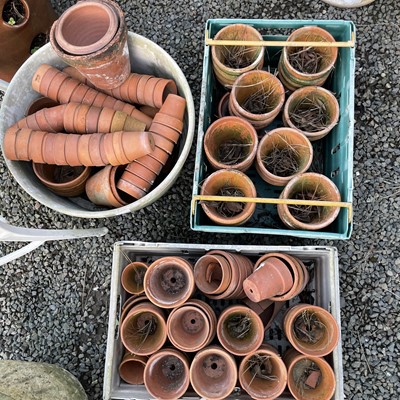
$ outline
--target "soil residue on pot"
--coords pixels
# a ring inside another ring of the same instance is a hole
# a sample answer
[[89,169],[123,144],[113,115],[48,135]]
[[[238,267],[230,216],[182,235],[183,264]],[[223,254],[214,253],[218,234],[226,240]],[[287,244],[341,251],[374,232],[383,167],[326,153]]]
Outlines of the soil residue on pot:
[[170,268],[162,274],[161,279],[161,286],[164,291],[171,295],[175,295],[185,289],[187,282],[186,276],[179,270],[175,268]]
[[262,84],[262,82],[256,84],[260,87],[256,90],[249,96],[240,104],[242,108],[249,112],[253,114],[265,114],[271,112],[276,107],[275,92],[276,88],[273,86],[266,88]]
[[184,367],[183,362],[174,356],[167,356],[162,360],[161,370],[164,377],[171,381],[171,385],[175,386],[179,386],[184,372]]
[[253,380],[257,378],[265,380],[274,381],[278,380],[278,377],[272,374],[273,370],[273,367],[270,356],[255,354],[248,360],[248,367],[244,372],[249,371],[252,376],[249,386],[252,384]]
[[252,325],[252,321],[247,315],[238,314],[231,317],[231,318],[227,319],[226,324],[227,331],[230,336],[236,339],[245,339],[251,331]]
[[322,67],[324,58],[322,54],[318,52],[315,48],[311,47],[297,47],[293,49],[289,55],[289,61],[292,66],[298,71],[302,73],[310,74],[314,74],[320,71]]
[[294,322],[294,326],[293,327],[296,338],[302,342],[314,344],[320,341],[324,335],[326,330],[326,326],[318,319],[317,315],[306,310],[302,312],[302,314],[298,316]]
[[20,0],[8,0],[5,4],[3,8],[2,17],[4,21],[8,24],[12,26],[14,25],[18,25],[23,22],[26,16],[26,12],[25,8],[23,4]]
[[64,183],[69,182],[73,180],[82,174],[84,167],[79,167],[61,166],[57,166],[54,168],[53,177],[53,182],[58,183]]
[[226,363],[223,359],[223,358],[218,355],[210,355],[204,359],[202,366],[206,375],[212,378],[217,379],[224,375],[226,372],[227,367]]
[[218,157],[220,162],[226,165],[234,165],[239,163],[245,159],[248,155],[251,144],[242,143],[241,141],[237,140],[229,140],[219,146],[218,151]]
[[300,394],[304,394],[305,391],[310,390],[316,389],[320,384],[322,379],[322,375],[320,369],[317,364],[312,361],[308,359],[303,359],[298,362],[294,365],[292,372],[294,381],[298,390]]
[[329,124],[329,117],[327,109],[325,103],[319,98],[315,96],[310,96],[312,97],[307,97],[299,101],[289,113],[289,117],[291,121],[299,130],[307,132],[318,132],[326,128]]
[[268,154],[264,156],[262,160],[266,169],[273,174],[277,176],[286,177],[291,176],[295,174],[299,171],[300,167],[300,154],[296,149],[300,145],[290,145],[289,143],[284,147],[277,146],[274,142],[272,150]]

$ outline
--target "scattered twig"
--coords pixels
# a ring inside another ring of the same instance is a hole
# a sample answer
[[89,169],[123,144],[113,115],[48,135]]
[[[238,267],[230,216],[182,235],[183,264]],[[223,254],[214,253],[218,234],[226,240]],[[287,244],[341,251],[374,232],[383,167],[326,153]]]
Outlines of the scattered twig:
[[289,114],[289,117],[293,124],[300,130],[308,132],[318,132],[326,128],[329,124],[329,117],[327,109],[325,103],[316,95],[311,95],[310,97],[306,97],[298,102],[293,109]]

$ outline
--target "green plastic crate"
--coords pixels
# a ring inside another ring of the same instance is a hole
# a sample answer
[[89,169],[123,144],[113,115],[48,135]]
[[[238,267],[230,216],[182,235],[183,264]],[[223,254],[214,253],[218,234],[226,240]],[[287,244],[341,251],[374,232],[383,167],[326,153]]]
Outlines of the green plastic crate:
[[[316,239],[349,239],[352,231],[353,163],[355,51],[354,47],[340,47],[335,68],[324,86],[335,93],[340,105],[340,119],[336,127],[324,138],[313,143],[315,154],[311,171],[320,172],[332,179],[339,189],[342,202],[349,203],[349,207],[343,207],[334,223],[321,231],[291,230],[281,222],[274,204],[257,204],[256,211],[252,218],[244,226],[230,227],[216,225],[206,216],[198,201],[192,198],[191,217],[191,229],[200,231],[226,233],[247,233],[291,236]],[[355,26],[351,21],[313,20],[251,20],[229,19],[211,19],[206,22],[206,36],[212,39],[225,26],[238,23],[250,25],[259,30],[265,40],[274,41],[286,40],[291,31],[306,26],[318,26],[330,32],[336,41],[346,42],[355,39]],[[211,46],[205,45],[201,99],[193,190],[193,196],[199,195],[201,182],[213,171],[207,161],[203,148],[203,138],[208,127],[216,118],[216,111],[223,89],[215,78],[212,67]],[[256,186],[258,197],[277,199],[282,189],[268,184],[259,177],[254,167],[245,173],[252,179]],[[278,65],[281,47],[266,47],[269,56],[265,58],[264,69],[269,65],[272,73]],[[279,117],[266,130],[270,130],[283,125]]]

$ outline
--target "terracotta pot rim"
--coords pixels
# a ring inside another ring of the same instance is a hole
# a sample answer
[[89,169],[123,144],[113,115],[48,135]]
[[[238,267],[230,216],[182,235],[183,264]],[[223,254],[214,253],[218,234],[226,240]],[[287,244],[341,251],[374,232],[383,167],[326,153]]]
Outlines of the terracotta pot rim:
[[3,26],[10,29],[11,30],[16,30],[25,26],[28,22],[30,18],[30,10],[29,6],[25,0],[20,0],[23,5],[25,13],[24,15],[24,19],[18,24],[12,25],[8,24],[1,16],[1,19]]
[[148,267],[145,263],[138,261],[134,261],[130,263],[129,263],[123,270],[121,274],[121,279],[120,277],[121,284],[125,291],[133,295],[139,295],[144,293],[144,287],[142,290],[138,291],[133,291],[125,286],[124,278],[127,273],[128,275],[128,271],[133,268],[138,267],[146,268],[146,271]]
[[127,375],[125,374],[124,367],[126,364],[134,362],[142,365],[143,367],[143,372],[144,374],[144,370],[147,360],[149,359],[145,356],[139,356],[132,353],[126,352],[119,366],[118,371],[121,378],[126,382],[130,384],[142,384],[144,383],[144,379],[141,380],[141,383],[135,381],[135,382],[130,381],[129,378],[127,380]]

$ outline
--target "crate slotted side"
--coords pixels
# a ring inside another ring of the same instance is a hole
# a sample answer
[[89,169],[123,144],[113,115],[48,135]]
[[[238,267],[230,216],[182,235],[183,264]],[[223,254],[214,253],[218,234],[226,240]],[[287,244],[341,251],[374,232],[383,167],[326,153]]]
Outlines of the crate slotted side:
[[[273,252],[284,252],[300,258],[306,265],[310,273],[310,282],[305,289],[308,298],[301,301],[318,305],[330,311],[340,326],[340,309],[338,259],[336,248],[329,247],[253,246],[209,245],[130,242],[117,242],[114,247],[112,275],[111,281],[109,321],[106,360],[105,367],[103,399],[140,400],[152,398],[143,385],[130,385],[120,379],[118,371],[119,364],[122,359],[124,350],[119,335],[119,317],[121,313],[121,308],[128,296],[120,284],[120,278],[122,271],[129,262],[137,260],[149,262],[161,257],[174,255],[182,257],[194,264],[196,260],[210,250],[219,249],[238,253],[248,256],[254,262],[263,254]],[[300,302],[299,296],[285,304],[272,326],[266,333],[264,342],[275,346],[281,354],[290,346],[281,329],[284,311],[289,307]],[[325,358],[334,369],[336,380],[336,390],[334,399],[339,400],[343,398],[343,373],[341,340],[331,355]],[[241,301],[213,301],[201,295],[194,296],[206,301],[216,310],[217,317],[227,306]],[[238,387],[228,399],[246,400],[251,398]],[[191,390],[182,398],[187,399],[199,399],[198,395]],[[294,399],[289,392],[285,392],[278,398],[284,400]],[[196,353],[188,353],[189,358]]]
[[[327,136],[320,140],[312,142],[314,149],[314,158],[310,171],[323,173],[335,183],[341,193],[341,201],[352,203],[353,181],[353,136],[354,114],[354,84],[355,52],[354,48],[339,48],[335,68],[325,84],[324,87],[334,92],[338,100],[340,108],[340,116],[338,124]],[[276,205],[268,204],[257,204],[255,214],[244,226],[234,227],[216,225],[206,216],[198,201],[190,217],[192,230],[227,233],[248,233],[281,235],[319,239],[347,239],[351,236],[352,224],[349,220],[349,212],[347,208],[341,208],[338,218],[328,227],[319,231],[291,230],[283,224],[277,214]],[[212,67],[211,46],[205,46],[201,100],[193,188],[193,195],[199,195],[201,184],[207,176],[213,172],[206,158],[203,147],[204,134],[209,126],[216,118],[217,105],[224,92],[223,88],[215,78]],[[231,20],[217,19],[207,21],[206,28],[210,38],[214,38],[216,33],[225,26],[237,23],[242,23],[253,26],[263,35],[264,40],[284,41],[292,31],[304,26],[319,26],[332,34],[336,41],[350,41],[355,30],[354,24],[349,21],[267,20]],[[246,173],[256,186],[258,197],[271,198],[278,198],[283,188],[270,185],[263,181],[253,166]],[[276,71],[282,47],[266,47],[265,60],[263,69],[272,73]],[[281,113],[274,122],[264,130],[268,131],[283,126]]]

